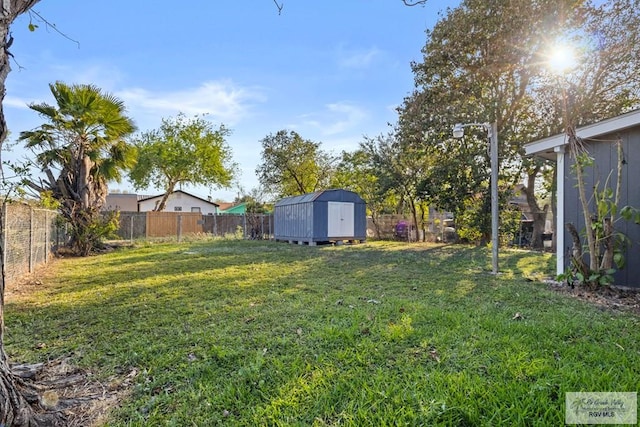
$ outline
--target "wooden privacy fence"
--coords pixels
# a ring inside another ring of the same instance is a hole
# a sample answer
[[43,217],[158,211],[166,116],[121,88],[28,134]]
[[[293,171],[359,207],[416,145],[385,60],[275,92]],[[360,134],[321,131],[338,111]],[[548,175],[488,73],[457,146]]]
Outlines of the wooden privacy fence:
[[168,237],[179,237],[190,234],[209,234],[220,237],[229,237],[251,239],[268,239],[272,237],[273,220],[271,215],[265,214],[234,214],[204,215],[200,213],[182,212],[120,212],[120,224],[116,234],[122,239],[130,240],[137,239]]
[[146,212],[146,229],[147,237],[157,237],[180,236],[184,234],[205,233],[203,215],[199,213],[183,212],[179,213],[173,212]]

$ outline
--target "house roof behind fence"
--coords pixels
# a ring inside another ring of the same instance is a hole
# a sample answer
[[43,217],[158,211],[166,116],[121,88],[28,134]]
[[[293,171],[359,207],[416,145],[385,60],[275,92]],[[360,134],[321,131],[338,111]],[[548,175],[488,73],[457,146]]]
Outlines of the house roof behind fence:
[[[212,201],[204,199],[200,197],[194,195],[182,190],[177,190],[175,191],[170,194],[174,194],[181,193],[190,197],[200,200],[204,202],[215,206],[219,206],[218,204]],[[152,196],[146,196],[142,198],[138,199],[138,202],[142,202],[155,199],[159,199],[164,195],[162,194],[158,195]]]

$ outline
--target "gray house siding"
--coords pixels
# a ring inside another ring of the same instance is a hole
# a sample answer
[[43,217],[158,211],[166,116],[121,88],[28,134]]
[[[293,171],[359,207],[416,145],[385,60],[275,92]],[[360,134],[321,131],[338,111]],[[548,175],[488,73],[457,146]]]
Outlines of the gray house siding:
[[[274,235],[276,240],[293,241],[300,243],[310,243],[346,240],[358,240],[362,241],[366,239],[366,203],[355,193],[347,190],[336,189],[316,192],[282,199],[275,204],[274,215]],[[332,227],[336,208],[340,210],[341,204],[346,208],[342,214],[350,216],[344,219],[347,226],[345,233],[341,233],[339,227]]]
[[[623,165],[620,207],[627,205],[640,208],[640,126],[620,132],[601,136],[586,141],[586,147],[595,161],[594,168],[585,168],[585,186],[588,198],[592,193],[592,189],[597,185],[601,191],[609,178],[609,188],[616,189],[617,150],[615,142],[619,137],[622,142],[625,164]],[[628,237],[631,243],[626,252],[626,266],[615,274],[616,285],[630,287],[640,287],[640,226],[631,221],[620,220],[615,225],[615,229]],[[563,173],[566,185],[564,191],[565,217],[565,223],[573,223],[579,231],[583,231],[585,226],[575,175],[572,169],[574,158],[571,153],[567,153],[567,159]],[[568,267],[572,242],[571,237],[563,226],[565,247],[565,267]],[[591,212],[595,212],[595,208],[592,200],[590,207]],[[586,240],[583,236],[583,244],[586,245]]]

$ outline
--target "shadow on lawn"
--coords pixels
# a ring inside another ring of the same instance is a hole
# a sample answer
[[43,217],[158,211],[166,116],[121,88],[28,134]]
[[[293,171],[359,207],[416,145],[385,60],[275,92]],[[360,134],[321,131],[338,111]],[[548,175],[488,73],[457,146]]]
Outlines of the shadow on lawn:
[[[163,398],[165,390],[179,388],[166,381],[179,381],[168,373],[181,369],[192,378],[204,377],[203,372],[213,371],[220,377],[243,380],[242,375],[257,375],[248,368],[263,348],[271,354],[304,345],[338,366],[366,361],[383,366],[389,360],[374,360],[378,337],[387,334],[388,346],[396,346],[395,340],[405,340],[402,319],[409,319],[420,333],[446,334],[465,329],[471,312],[478,309],[510,320],[514,310],[496,294],[486,301],[487,290],[513,285],[514,278],[490,275],[490,257],[487,248],[388,243],[317,247],[301,246],[270,242],[239,242],[215,241],[130,249],[91,258],[65,260],[67,268],[54,268],[53,287],[45,289],[47,301],[24,300],[8,303],[10,337],[23,348],[30,348],[41,361],[72,353],[85,366],[99,366],[102,370],[130,372],[132,366],[149,373],[138,392]],[[500,254],[502,265],[516,276],[525,275],[540,255],[521,252],[505,252]],[[358,354],[345,353],[345,342],[352,348],[368,343],[371,348]],[[442,318],[449,319],[452,331],[431,330]],[[291,385],[288,378],[274,378],[274,386],[286,391]],[[420,334],[410,338],[410,348],[421,348]],[[445,310],[455,308],[455,316]],[[193,384],[190,379],[180,386]]]
[[[347,286],[359,286],[364,293],[380,293],[391,287],[403,295],[417,291],[444,291],[452,289],[467,289],[459,294],[463,295],[475,287],[475,281],[481,284],[494,283],[496,278],[488,274],[490,266],[487,249],[475,247],[389,244],[345,246],[301,246],[270,242],[238,242],[216,241],[189,243],[177,249],[163,250],[163,246],[133,249],[137,254],[130,256],[131,249],[122,249],[119,253],[65,261],[83,264],[82,271],[75,272],[68,278],[63,270],[57,273],[66,284],[45,290],[52,299],[61,299],[60,308],[68,304],[72,310],[82,310],[85,305],[115,306],[128,303],[137,305],[150,299],[171,298],[197,303],[207,299],[223,298],[236,292],[246,298],[257,298],[266,291],[295,293],[303,289],[326,286],[338,289]],[[501,254],[501,264],[518,276],[530,274],[531,266],[521,260],[528,258],[521,253]],[[533,254],[531,262],[540,262],[540,254]]]

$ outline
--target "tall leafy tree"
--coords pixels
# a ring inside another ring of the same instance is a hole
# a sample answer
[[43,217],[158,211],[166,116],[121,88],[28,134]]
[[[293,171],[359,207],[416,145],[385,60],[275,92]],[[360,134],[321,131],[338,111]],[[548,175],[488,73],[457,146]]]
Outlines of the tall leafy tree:
[[379,216],[385,213],[393,213],[398,205],[398,195],[390,188],[383,188],[380,184],[379,170],[374,166],[372,155],[362,148],[360,148],[352,152],[343,151],[339,162],[332,178],[332,187],[348,189],[357,193],[366,201],[368,213],[371,217],[377,236],[380,237],[379,220]]
[[[476,133],[472,132],[463,143],[444,137],[445,142],[439,143],[425,144],[424,158],[430,159],[429,167],[419,179],[417,195],[430,205],[444,211],[453,213],[459,235],[462,239],[485,241],[489,241],[490,219],[489,215],[490,210],[489,187],[487,177],[487,171],[490,162],[487,150],[486,132],[481,131]],[[444,132],[450,132],[449,128]],[[428,134],[424,138],[430,138]]]
[[[550,43],[567,27],[576,28],[582,18],[583,2],[546,0],[539,1],[521,0],[505,1],[465,0],[456,8],[450,10],[427,35],[427,42],[423,50],[423,61],[413,64],[417,90],[405,102],[401,110],[400,124],[405,137],[417,143],[440,144],[468,144],[477,147],[463,160],[469,165],[487,159],[486,149],[472,141],[485,137],[479,132],[468,132],[463,141],[453,141],[450,135],[452,123],[473,123],[498,122],[501,166],[501,180],[510,186],[520,175],[518,170],[505,166],[521,163],[522,143],[534,136],[542,137],[549,133],[549,128],[537,105],[534,89],[544,71],[544,57]],[[489,171],[485,168],[485,176],[478,176],[470,191],[455,192],[460,194],[469,193],[470,197],[488,188]],[[443,178],[440,186],[458,187],[458,183],[445,175],[437,174],[429,177],[432,184]],[[442,166],[450,164],[453,169],[461,159],[450,156],[439,156],[436,150],[437,164]],[[534,167],[530,170],[535,174],[539,170]],[[514,174],[509,177],[506,173],[512,170]],[[459,205],[464,206],[464,200],[460,199]],[[487,219],[480,224],[491,224]],[[489,230],[483,229],[483,234],[488,234]]]
[[[622,255],[621,246],[617,242],[614,223],[626,210],[628,220],[631,212],[618,206],[622,171],[625,166],[621,149],[618,144],[617,164],[610,172],[616,182],[602,185],[586,186],[585,177],[593,167],[593,173],[597,174],[593,160],[576,133],[576,127],[610,117],[640,106],[640,76],[637,71],[640,67],[640,0],[611,0],[598,7],[592,7],[586,16],[583,30],[569,33],[566,41],[575,47],[576,59],[571,68],[566,68],[559,78],[556,93],[548,96],[550,109],[562,110],[563,124],[566,133],[579,195],[580,209],[584,218],[588,264],[582,258],[582,243],[578,232],[573,224],[567,224],[574,242],[572,260],[579,273],[579,281],[588,285],[606,284],[611,279],[609,271],[614,267],[614,255]],[[617,266],[624,264],[620,257],[620,263],[616,262]]]
[[[460,144],[449,137],[452,123],[497,122],[499,131],[502,186],[510,186],[525,173],[528,185],[524,189],[534,219],[534,243],[541,247],[545,215],[534,194],[534,184],[541,174],[546,174],[550,166],[537,159],[523,157],[523,143],[557,133],[564,128],[564,122],[581,125],[618,114],[634,105],[639,86],[637,68],[638,56],[638,0],[612,1],[596,6],[587,1],[516,0],[506,1],[464,0],[459,7],[450,10],[427,35],[423,61],[413,64],[417,90],[406,99],[400,111],[400,125],[404,138],[415,143],[440,144]],[[548,67],[551,48],[559,41],[580,40],[585,54],[579,70],[571,82],[563,81],[561,90],[556,77],[550,78]],[[436,150],[437,164],[456,168],[459,158],[439,155]],[[445,178],[439,185],[458,185],[446,175],[437,174],[428,177],[432,185]],[[469,165],[486,157],[478,145],[478,150],[465,159]],[[485,176],[477,181],[476,193],[487,187],[488,171]],[[462,144],[479,137],[478,133],[469,132]]]
[[320,143],[304,139],[294,131],[281,130],[275,134],[271,134],[262,139],[262,162],[256,167],[256,173],[262,186],[269,192],[279,197],[299,195],[317,191],[328,187],[334,168],[333,164],[335,159],[332,155],[322,150]]
[[204,185],[218,187],[229,187],[235,175],[237,166],[232,159],[232,151],[225,139],[231,133],[223,124],[216,128],[202,116],[188,118],[183,114],[179,114],[176,118],[163,119],[159,129],[143,133],[133,141],[138,153],[136,166],[132,170],[129,176],[136,189],[142,189],[151,186],[162,189],[165,193],[154,210],[162,211],[170,194],[181,184]]
[[103,236],[103,220],[100,215],[108,190],[107,185],[109,181],[121,179],[123,170],[132,166],[135,160],[133,148],[124,140],[135,130],[134,122],[125,114],[126,110],[122,101],[92,85],[69,85],[56,81],[50,88],[57,105],[42,103],[29,106],[48,122],[33,130],[22,132],[19,139],[36,154],[35,161],[45,176],[38,181],[32,179],[30,186],[41,193],[48,193],[60,204],[60,211],[71,226],[71,244],[78,254],[86,255],[98,244]]
[[[397,132],[390,132],[386,134],[382,134],[375,138],[367,138],[360,145],[361,149],[370,157],[373,168],[376,174],[379,187],[379,194],[385,194],[396,193],[398,200],[398,211],[406,210],[411,214],[416,229],[424,227],[427,213],[427,207],[419,193],[419,185],[429,167],[429,158],[424,155],[424,147],[419,145],[411,144]],[[427,235],[423,231],[423,236]]]

